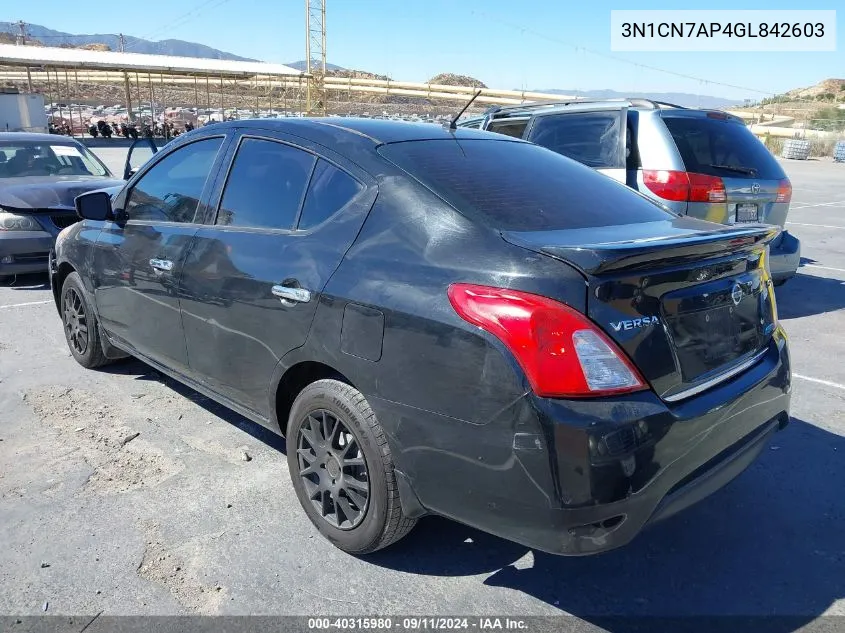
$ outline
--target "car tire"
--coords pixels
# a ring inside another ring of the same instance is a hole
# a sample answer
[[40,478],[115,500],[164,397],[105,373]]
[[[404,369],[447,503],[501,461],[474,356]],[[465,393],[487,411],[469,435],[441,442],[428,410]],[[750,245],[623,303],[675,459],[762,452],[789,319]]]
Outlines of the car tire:
[[72,272],[64,280],[61,293],[61,314],[64,333],[71,354],[79,364],[86,368],[93,369],[104,365],[110,362],[105,355],[101,343],[97,320],[87,299],[78,273]]
[[287,426],[287,457],[291,478],[298,498],[308,517],[323,536],[344,552],[356,555],[372,553],[401,539],[415,526],[416,519],[407,518],[402,511],[390,448],[382,428],[363,395],[355,388],[338,380],[324,379],[310,384],[301,391],[293,403]]

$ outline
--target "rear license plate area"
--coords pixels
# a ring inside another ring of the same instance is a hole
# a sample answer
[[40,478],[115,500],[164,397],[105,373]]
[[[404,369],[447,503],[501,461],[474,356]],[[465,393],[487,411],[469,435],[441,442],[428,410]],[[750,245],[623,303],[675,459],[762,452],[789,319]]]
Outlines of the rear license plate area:
[[748,203],[736,204],[735,221],[737,223],[757,223],[759,220],[759,208],[757,204]]

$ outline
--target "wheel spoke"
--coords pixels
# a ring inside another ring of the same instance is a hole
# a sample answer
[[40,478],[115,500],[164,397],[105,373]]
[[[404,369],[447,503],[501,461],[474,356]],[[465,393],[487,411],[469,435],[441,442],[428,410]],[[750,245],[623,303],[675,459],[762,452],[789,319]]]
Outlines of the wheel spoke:
[[362,457],[353,457],[349,458],[344,458],[341,464],[342,468],[357,466],[365,466],[365,463]]
[[312,449],[317,447],[321,444],[315,437],[312,429],[306,429],[303,425],[300,430],[300,433],[304,439],[308,442]]
[[361,491],[368,494],[369,488],[368,483],[360,481],[352,477],[346,477],[344,481],[346,487]]
[[316,460],[316,456],[312,449],[300,448],[296,451],[307,463],[311,464]]
[[[340,514],[343,514],[344,518],[351,524],[353,524],[360,513],[353,510],[348,501],[342,497],[338,497],[336,504]],[[338,517],[338,525],[342,523],[339,515]]]
[[344,491],[352,502],[360,509],[363,509],[366,505],[367,500],[367,496],[360,494],[354,490],[350,489],[349,487],[345,487]]

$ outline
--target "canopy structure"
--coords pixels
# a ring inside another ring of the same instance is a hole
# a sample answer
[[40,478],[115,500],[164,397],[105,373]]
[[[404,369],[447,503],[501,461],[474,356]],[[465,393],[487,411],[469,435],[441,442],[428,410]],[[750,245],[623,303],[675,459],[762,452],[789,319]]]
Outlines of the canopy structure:
[[78,49],[0,44],[0,66],[22,66],[34,69],[43,68],[81,69],[193,75],[204,75],[245,78],[257,76],[286,76],[305,77],[305,73],[282,64],[170,56]]

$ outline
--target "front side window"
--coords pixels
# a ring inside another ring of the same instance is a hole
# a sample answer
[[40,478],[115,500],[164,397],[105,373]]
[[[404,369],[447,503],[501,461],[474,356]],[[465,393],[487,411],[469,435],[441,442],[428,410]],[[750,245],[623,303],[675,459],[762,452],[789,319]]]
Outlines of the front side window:
[[241,143],[226,183],[216,223],[220,225],[272,229],[293,229],[316,159],[312,154],[279,142],[246,137]]
[[129,219],[188,223],[193,222],[204,188],[217,154],[223,142],[223,137],[215,137],[194,142],[181,147],[162,159],[150,168],[133,187],[129,195],[125,209]]

